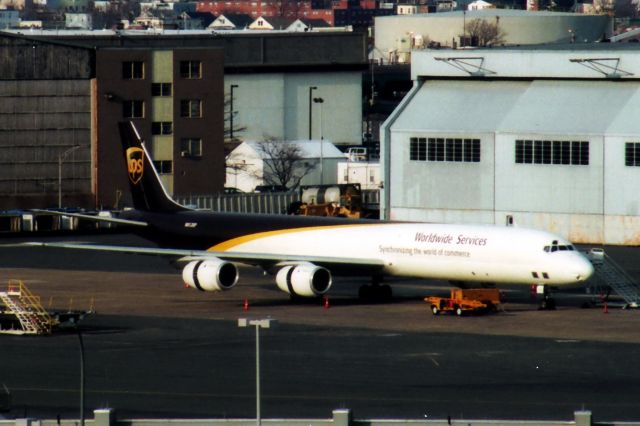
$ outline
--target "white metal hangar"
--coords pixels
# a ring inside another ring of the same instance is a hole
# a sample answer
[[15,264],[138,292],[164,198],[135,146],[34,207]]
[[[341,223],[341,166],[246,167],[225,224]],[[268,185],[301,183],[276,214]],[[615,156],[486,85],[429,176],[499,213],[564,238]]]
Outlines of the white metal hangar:
[[640,69],[640,49],[631,45],[607,45],[577,50],[573,48],[448,50],[430,50],[413,53],[412,72],[414,87],[381,128],[383,172],[382,216],[388,219],[454,223],[504,223],[511,215],[519,225],[554,231],[577,243],[640,244]]

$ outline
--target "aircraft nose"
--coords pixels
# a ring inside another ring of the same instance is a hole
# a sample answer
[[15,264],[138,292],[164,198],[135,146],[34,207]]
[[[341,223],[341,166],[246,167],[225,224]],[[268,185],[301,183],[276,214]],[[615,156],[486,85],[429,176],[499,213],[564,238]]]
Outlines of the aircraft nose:
[[575,277],[577,281],[585,281],[589,279],[593,275],[594,271],[593,265],[589,259],[582,255],[574,262]]

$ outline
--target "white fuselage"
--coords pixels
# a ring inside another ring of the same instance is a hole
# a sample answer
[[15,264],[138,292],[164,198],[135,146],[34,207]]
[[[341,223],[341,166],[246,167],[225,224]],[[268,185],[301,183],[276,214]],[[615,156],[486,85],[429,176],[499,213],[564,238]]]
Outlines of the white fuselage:
[[215,246],[213,250],[246,253],[270,253],[285,258],[290,255],[369,260],[374,259],[383,263],[384,275],[450,280],[521,284],[565,285],[583,282],[593,274],[593,266],[585,256],[574,249],[571,243],[551,233],[514,227],[408,223],[384,223],[380,224],[361,224],[287,229],[253,234],[234,239]]

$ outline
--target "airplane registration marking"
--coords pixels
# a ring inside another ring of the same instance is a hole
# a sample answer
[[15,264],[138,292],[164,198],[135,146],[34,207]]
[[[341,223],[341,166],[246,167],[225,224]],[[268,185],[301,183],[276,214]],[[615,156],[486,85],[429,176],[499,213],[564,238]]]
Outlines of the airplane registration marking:
[[387,224],[347,224],[343,225],[321,226],[289,228],[278,230],[261,232],[242,236],[225,241],[209,248],[208,251],[228,251],[241,244],[273,236],[310,231],[325,230],[331,230],[357,227],[376,226],[376,227],[383,226],[387,226]]

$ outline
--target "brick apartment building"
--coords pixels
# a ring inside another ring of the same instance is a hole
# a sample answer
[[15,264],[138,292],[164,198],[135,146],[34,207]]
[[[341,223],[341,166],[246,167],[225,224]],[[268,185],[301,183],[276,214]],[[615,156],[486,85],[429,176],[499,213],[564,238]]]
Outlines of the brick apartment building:
[[[168,193],[212,193],[222,190],[224,182],[223,121],[223,53],[221,49],[136,49],[104,48],[96,52],[96,134],[98,143],[96,147],[97,163],[103,165],[120,165],[121,159],[120,141],[117,130],[119,121],[130,120],[134,123],[144,140],[150,142],[150,152]],[[102,167],[96,177],[96,190],[102,203],[115,206],[120,195],[128,192],[128,183],[119,167]]]

